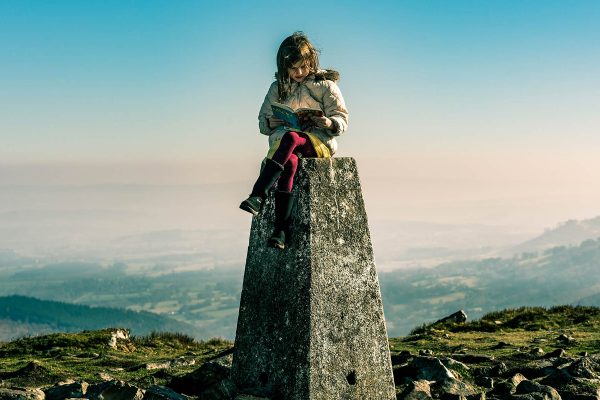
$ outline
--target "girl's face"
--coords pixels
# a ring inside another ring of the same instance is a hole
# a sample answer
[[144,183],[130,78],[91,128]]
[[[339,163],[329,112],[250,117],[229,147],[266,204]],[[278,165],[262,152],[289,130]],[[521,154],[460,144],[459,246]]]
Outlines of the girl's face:
[[299,83],[303,81],[309,74],[309,68],[304,60],[301,60],[296,63],[290,68],[288,68],[288,74],[290,78]]

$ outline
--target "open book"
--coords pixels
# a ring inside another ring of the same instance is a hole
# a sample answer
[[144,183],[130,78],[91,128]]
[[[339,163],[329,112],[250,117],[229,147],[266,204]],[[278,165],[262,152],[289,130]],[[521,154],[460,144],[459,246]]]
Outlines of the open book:
[[315,126],[315,124],[311,119],[312,116],[323,116],[324,114],[322,110],[313,108],[302,108],[294,110],[290,107],[286,105],[278,103],[273,103],[271,106],[275,118],[283,120],[285,126],[302,131],[306,131]]

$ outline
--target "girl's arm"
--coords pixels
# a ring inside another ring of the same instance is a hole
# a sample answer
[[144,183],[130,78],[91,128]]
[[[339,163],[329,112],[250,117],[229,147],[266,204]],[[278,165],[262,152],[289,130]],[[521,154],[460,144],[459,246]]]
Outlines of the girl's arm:
[[328,132],[333,136],[338,136],[345,132],[348,126],[348,112],[341,92],[336,83],[330,80],[324,81],[325,89],[323,96],[323,104],[325,116],[326,116],[332,120],[333,125]]
[[262,105],[260,109],[258,117],[259,123],[259,129],[262,134],[269,135],[273,133],[275,127],[271,128],[269,124],[269,118],[273,118],[271,106],[272,103],[277,101],[278,93],[278,88],[276,80],[271,85],[266,95]]

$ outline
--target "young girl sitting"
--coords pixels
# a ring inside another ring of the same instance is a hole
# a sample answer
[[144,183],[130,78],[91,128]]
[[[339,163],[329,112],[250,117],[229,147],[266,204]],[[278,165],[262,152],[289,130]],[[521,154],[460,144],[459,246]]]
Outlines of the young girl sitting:
[[[276,81],[271,84],[258,115],[260,132],[269,136],[269,151],[265,163],[249,197],[240,204],[240,208],[255,215],[260,211],[271,187],[279,179],[275,196],[275,229],[268,242],[269,246],[284,249],[288,237],[294,197],[292,193],[293,180],[298,164],[298,157],[330,157],[335,153],[337,146],[335,138],[347,130],[348,120],[348,113],[341,93],[336,83],[340,75],[336,71],[319,69],[318,54],[306,35],[297,31],[282,42],[277,53],[277,66]],[[294,109],[305,108],[321,109],[324,115],[320,117],[312,116],[312,127],[300,131],[291,129],[285,126],[283,121],[273,117],[272,103],[281,103]]]

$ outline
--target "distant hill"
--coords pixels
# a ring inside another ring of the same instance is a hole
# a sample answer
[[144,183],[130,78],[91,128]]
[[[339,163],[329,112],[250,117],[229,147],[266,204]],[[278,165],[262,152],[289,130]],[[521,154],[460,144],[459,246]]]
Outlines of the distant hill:
[[134,335],[144,335],[154,331],[166,331],[179,332],[193,335],[195,330],[193,326],[159,315],[143,311],[139,312],[123,309],[103,307],[92,307],[84,305],[76,305],[62,302],[42,300],[31,297],[15,295],[11,296],[0,297],[0,340],[14,339],[15,336],[34,335],[53,332],[74,332],[84,330],[91,330],[117,326],[129,327]]
[[489,312],[498,309],[525,306],[541,306],[548,307],[561,304],[600,306],[600,239],[587,240],[576,246],[558,246],[539,252],[522,253],[510,258],[490,258],[482,260],[458,261],[444,263],[434,268],[401,270],[379,274],[388,333],[393,336],[405,334],[413,327],[426,322],[433,322],[459,309],[465,310],[470,318],[478,318]]
[[560,246],[570,246],[577,245],[586,240],[600,238],[600,216],[594,218],[582,220],[569,220],[560,224],[554,228],[545,230],[543,234],[522,243],[516,246],[511,247],[502,252],[501,256],[510,256],[521,253],[542,251],[549,248]]

